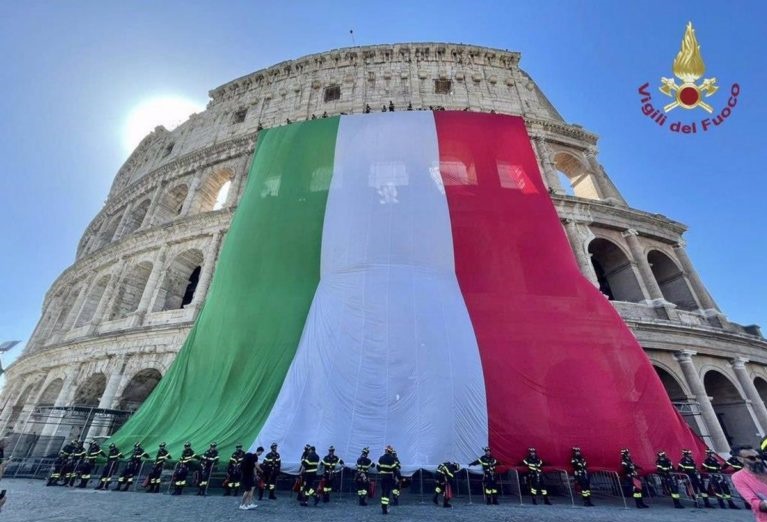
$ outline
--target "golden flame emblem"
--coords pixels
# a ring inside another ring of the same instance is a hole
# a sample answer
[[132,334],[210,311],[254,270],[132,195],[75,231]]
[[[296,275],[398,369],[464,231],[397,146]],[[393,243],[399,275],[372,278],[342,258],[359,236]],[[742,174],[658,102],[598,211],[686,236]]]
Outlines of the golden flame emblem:
[[675,76],[682,81],[682,85],[677,85],[674,79],[662,77],[660,91],[668,96],[676,99],[664,107],[664,111],[668,112],[678,107],[686,109],[693,109],[699,106],[711,114],[713,110],[710,105],[703,101],[703,96],[708,97],[714,94],[719,88],[716,84],[716,78],[704,79],[699,86],[695,82],[705,74],[705,67],[692,23],[688,22],[679,52],[674,60],[672,70]]

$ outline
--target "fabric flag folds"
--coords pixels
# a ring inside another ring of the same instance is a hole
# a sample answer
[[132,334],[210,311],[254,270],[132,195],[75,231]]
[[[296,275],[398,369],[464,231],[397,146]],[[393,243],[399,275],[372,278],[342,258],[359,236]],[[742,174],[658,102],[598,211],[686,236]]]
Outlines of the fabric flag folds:
[[406,472],[433,468],[445,460],[471,462],[489,442],[500,462],[514,466],[533,445],[548,464],[563,466],[569,462],[571,446],[581,446],[593,467],[617,468],[620,448],[629,447],[638,463],[649,469],[659,448],[673,454],[690,447],[700,459],[705,448],[675,411],[647,357],[610,303],[582,276],[540,174],[523,121],[520,117],[448,111],[411,111],[345,116],[297,123],[261,132],[246,187],[225,241],[204,308],[173,365],[147,401],[113,439],[124,444],[138,439],[150,444],[164,440],[177,448],[185,439],[203,445],[216,440],[220,447],[242,442],[265,446],[277,441],[286,471],[296,471],[304,444],[314,444],[321,454],[330,444],[349,462],[366,446],[376,453],[393,444]]

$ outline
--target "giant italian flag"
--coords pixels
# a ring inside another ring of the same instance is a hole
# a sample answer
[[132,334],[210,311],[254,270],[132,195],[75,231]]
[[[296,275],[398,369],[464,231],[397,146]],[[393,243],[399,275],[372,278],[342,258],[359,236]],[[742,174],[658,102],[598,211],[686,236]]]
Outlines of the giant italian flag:
[[569,464],[571,446],[581,446],[593,467],[617,468],[620,448],[629,447],[639,463],[650,469],[657,449],[674,455],[689,446],[700,459],[703,446],[676,413],[644,352],[609,302],[580,273],[557,214],[542,181],[522,118],[463,112],[425,112],[417,111],[344,116],[293,124],[260,132],[247,184],[223,246],[205,306],[173,365],[146,402],[113,439],[124,446],[140,439],[148,448],[165,439],[176,453],[186,439],[199,450],[215,440],[225,450],[237,443],[267,446],[277,441],[287,470],[295,470],[304,445],[310,442],[322,452],[332,443],[341,457],[352,462],[365,445],[375,454],[391,443],[407,471],[432,468],[446,460],[468,463],[489,443],[500,462],[515,465],[532,445],[550,465]]

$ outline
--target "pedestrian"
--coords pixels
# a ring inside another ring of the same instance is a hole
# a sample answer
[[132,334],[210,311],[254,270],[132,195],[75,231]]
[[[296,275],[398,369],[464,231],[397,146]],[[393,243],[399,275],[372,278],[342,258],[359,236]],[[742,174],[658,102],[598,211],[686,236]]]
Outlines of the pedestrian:
[[742,448],[736,455],[744,467],[732,475],[732,481],[737,491],[749,505],[757,522],[767,522],[767,468],[762,455],[752,448]]
[[253,502],[254,491],[255,487],[255,482],[257,474],[262,474],[262,470],[258,464],[256,455],[249,452],[243,456],[240,468],[241,485],[243,492],[239,508],[241,510],[249,510],[258,507]]

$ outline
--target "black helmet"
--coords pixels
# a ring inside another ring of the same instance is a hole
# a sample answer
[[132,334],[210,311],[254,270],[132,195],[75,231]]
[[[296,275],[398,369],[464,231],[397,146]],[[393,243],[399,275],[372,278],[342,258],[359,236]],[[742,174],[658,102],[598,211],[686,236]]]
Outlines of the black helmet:
[[191,443],[188,441],[187,440],[184,444],[184,448],[191,447]]
[[390,453],[388,454],[394,453],[394,449],[391,445],[387,445],[385,449],[386,453]]
[[210,445],[211,448],[213,448],[217,447],[217,443],[216,442],[212,442]]
[[140,442],[137,441],[134,445],[134,448],[136,448],[140,447]]
[[307,451],[311,448],[311,445],[307,443],[304,447],[304,450]]
[[368,447],[364,447],[361,452],[363,454],[369,454],[370,451]]
[[536,449],[533,447],[529,447],[528,450],[529,453],[536,453]]
[[165,442],[161,442],[159,445],[160,448],[162,448],[166,447],[166,443]]
[[581,451],[582,450],[578,447],[573,447],[572,449],[573,453],[580,453]]
[[328,452],[333,452],[335,451],[335,447],[332,445],[328,448]]
[[272,449],[276,449],[278,446],[276,442],[273,442],[270,447]]
[[689,449],[683,449],[682,452],[683,455],[688,455],[692,454],[692,451]]
[[657,455],[659,457],[665,457],[666,455],[665,451],[661,451],[663,450],[659,451],[658,450]]
[[483,452],[487,453],[491,451],[491,448],[488,446],[487,446],[483,448]]
[[110,449],[116,448],[115,444],[113,443],[112,442],[109,446]]
[[242,448],[242,444],[237,444],[236,447],[236,449],[240,449]]
[[706,454],[709,455],[713,455],[715,453],[713,449],[709,448],[706,450]]

